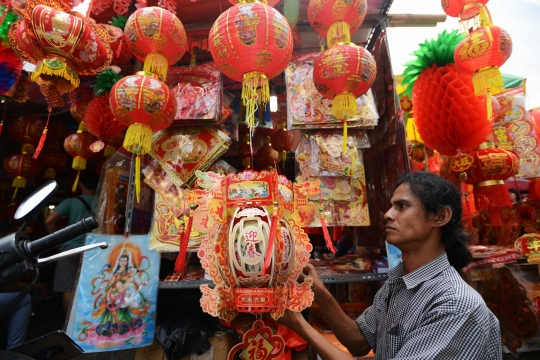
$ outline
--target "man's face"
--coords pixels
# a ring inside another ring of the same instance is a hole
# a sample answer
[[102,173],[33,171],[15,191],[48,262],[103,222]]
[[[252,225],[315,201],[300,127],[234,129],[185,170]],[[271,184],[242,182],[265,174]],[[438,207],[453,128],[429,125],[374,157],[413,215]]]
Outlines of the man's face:
[[403,250],[402,247],[426,240],[434,226],[432,221],[426,217],[426,213],[419,199],[413,195],[407,184],[401,184],[395,191],[391,200],[391,207],[384,216],[386,223],[385,231],[386,235],[386,240],[391,244]]

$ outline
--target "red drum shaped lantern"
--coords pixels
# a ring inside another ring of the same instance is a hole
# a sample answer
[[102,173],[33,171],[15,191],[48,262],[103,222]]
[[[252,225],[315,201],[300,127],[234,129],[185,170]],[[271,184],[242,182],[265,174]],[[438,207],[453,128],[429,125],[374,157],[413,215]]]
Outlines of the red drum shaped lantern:
[[517,156],[513,153],[505,150],[492,148],[487,148],[474,151],[467,154],[462,154],[455,157],[451,164],[451,169],[459,175],[460,180],[466,183],[474,185],[474,191],[475,205],[477,209],[488,209],[493,226],[502,226],[502,222],[500,214],[499,207],[503,206],[508,207],[512,206],[507,187],[506,187],[503,181],[517,173],[519,163]]
[[168,86],[159,80],[152,73],[138,72],[137,74],[123,78],[114,84],[110,94],[110,104],[111,110],[117,121],[129,126],[125,136],[123,145],[125,149],[137,155],[136,160],[136,185],[137,199],[139,199],[140,187],[140,156],[149,152],[151,148],[152,133],[166,128],[173,122],[177,109],[176,100],[172,95]]
[[7,172],[14,177],[12,187],[15,187],[15,191],[13,195],[13,199],[15,199],[17,192],[19,188],[26,188],[27,177],[33,177],[38,175],[40,171],[40,167],[38,161],[32,158],[32,155],[24,153],[21,154],[13,155],[6,158],[4,163],[4,167]]
[[149,7],[140,9],[134,12],[129,18],[124,29],[126,39],[133,53],[137,59],[144,62],[143,71],[153,73],[162,81],[165,81],[168,67],[173,65],[181,59],[187,49],[187,37],[183,26],[179,19],[169,11],[156,7]]
[[310,24],[319,35],[327,38],[327,42],[329,48],[340,42],[350,42],[350,34],[354,33],[362,24],[367,14],[367,0],[310,0],[307,11]]
[[22,152],[25,153],[33,153],[38,142],[45,127],[45,120],[37,117],[20,116],[15,118],[10,119],[8,127],[9,134],[16,140],[23,145]]
[[74,158],[72,164],[72,168],[78,171],[77,176],[72,188],[72,192],[76,191],[81,170],[86,170],[87,160],[96,154],[90,150],[90,145],[96,141],[97,139],[89,133],[80,130],[75,133],[67,137],[64,142],[64,148],[67,153]]
[[499,67],[503,65],[508,59],[512,52],[512,41],[508,33],[498,26],[487,26],[473,31],[464,39],[458,45],[454,54],[454,59],[457,66],[464,73],[473,76],[473,82],[476,96],[484,96],[488,95],[487,103],[488,109],[488,116],[491,120],[491,94],[504,86]]
[[441,5],[443,10],[448,16],[455,17],[460,17],[463,21],[474,17],[479,14],[481,9],[489,0],[441,0]]
[[[281,1],[279,0],[258,0],[259,2],[268,6],[274,7],[276,5]],[[244,0],[228,0],[231,4],[236,5],[243,2],[247,2]]]
[[255,113],[257,105],[264,107],[270,99],[269,80],[278,75],[286,68],[292,54],[293,46],[292,34],[286,19],[277,10],[253,0],[244,0],[238,5],[234,6],[222,13],[213,25],[210,31],[209,40],[210,51],[214,60],[224,74],[234,80],[242,82],[242,99],[246,109],[246,122],[251,129],[255,127]]

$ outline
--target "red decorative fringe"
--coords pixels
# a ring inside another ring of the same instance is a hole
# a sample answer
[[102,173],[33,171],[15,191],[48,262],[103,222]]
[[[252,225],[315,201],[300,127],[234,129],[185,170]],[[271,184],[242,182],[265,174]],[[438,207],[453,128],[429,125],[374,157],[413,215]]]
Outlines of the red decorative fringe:
[[48,129],[49,122],[52,110],[53,109],[49,107],[49,112],[46,124],[41,136],[41,137],[34,153],[33,156],[34,159],[37,159],[40,153],[43,148],[45,141],[47,137]]
[[323,216],[322,212],[320,212],[320,218],[321,226],[323,230],[324,237],[326,244],[327,248],[334,254],[335,254],[337,250],[335,248],[331,239],[325,220]]
[[501,216],[500,209],[497,207],[492,207],[488,209],[488,212],[490,217],[491,225],[494,226],[499,227],[503,225]]
[[195,210],[198,207],[191,205],[190,208],[190,213],[187,225],[184,232],[180,242],[180,249],[175,265],[174,271],[182,276],[183,276],[185,269],[185,263],[188,244],[190,239],[190,235],[192,227],[194,214]]
[[272,215],[268,243],[264,265],[262,271],[262,276],[266,276],[266,270],[270,264],[272,256],[274,249],[274,240],[277,234],[277,224],[278,220],[277,215],[277,205],[274,205],[273,213]]
[[475,201],[475,205],[478,210],[487,209],[491,219],[491,224],[494,226],[502,226],[502,221],[499,207],[511,207],[512,205],[507,187],[503,184],[498,184],[487,186],[475,186],[474,193]]
[[[185,261],[185,256],[183,257],[181,256],[182,252],[182,249],[184,244],[185,230],[183,222],[180,226],[179,233],[178,232],[179,238],[179,253],[176,260],[174,270],[175,273],[181,273],[184,267]],[[187,248],[187,243],[186,245],[186,250]],[[189,242],[189,237],[188,240]]]

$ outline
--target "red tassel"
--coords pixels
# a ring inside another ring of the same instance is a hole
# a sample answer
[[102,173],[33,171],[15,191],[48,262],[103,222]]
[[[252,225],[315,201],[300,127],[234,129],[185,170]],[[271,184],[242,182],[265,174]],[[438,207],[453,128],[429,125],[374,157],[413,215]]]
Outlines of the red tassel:
[[326,244],[327,248],[334,254],[335,254],[337,250],[335,248],[331,239],[328,228],[327,227],[326,222],[323,216],[323,212],[321,208],[319,211],[321,226],[323,230],[324,237]]
[[278,206],[277,202],[274,202],[273,212],[272,215],[268,243],[266,255],[262,272],[262,276],[266,276],[266,270],[270,265],[270,264],[274,250],[274,239],[276,238],[278,218],[277,215],[278,210]]
[[190,239],[190,235],[192,227],[194,214],[195,210],[199,205],[190,205],[190,212],[188,222],[180,242],[180,249],[175,265],[174,271],[181,274],[183,276],[185,268],[185,262],[188,244]]
[[491,224],[494,226],[502,226],[502,221],[499,207],[511,207],[512,205],[507,188],[502,180],[496,180],[492,181],[486,181],[475,184],[474,194],[475,200],[475,205],[478,210],[487,209],[491,219]]
[[48,112],[49,112],[46,124],[40,139],[33,156],[34,159],[37,159],[40,153],[43,148],[45,141],[47,137],[48,130],[48,126],[52,110],[52,108],[48,106]]
[[124,41],[120,40],[120,43],[117,49],[116,53],[116,57],[117,59],[120,58],[122,50],[123,42]]
[[0,138],[1,136],[3,131],[4,123],[2,120],[0,123]]
[[182,220],[180,223],[180,227],[178,232],[179,240],[179,253],[176,260],[174,270],[175,273],[180,273],[183,268],[184,263],[185,259],[183,261],[181,256],[184,239],[185,230],[185,224]]
[[490,216],[491,225],[494,226],[498,227],[503,225],[501,216],[500,209],[497,207],[492,207],[488,209],[489,216]]

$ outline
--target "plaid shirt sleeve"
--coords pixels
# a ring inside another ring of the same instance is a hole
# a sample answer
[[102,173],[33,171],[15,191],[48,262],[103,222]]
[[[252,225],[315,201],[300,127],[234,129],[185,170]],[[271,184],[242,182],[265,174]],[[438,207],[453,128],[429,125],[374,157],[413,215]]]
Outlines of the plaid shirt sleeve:
[[498,320],[484,307],[476,307],[465,311],[451,304],[447,303],[439,306],[427,313],[420,326],[408,334],[404,334],[403,345],[393,360],[462,359],[491,359],[495,360],[502,359],[502,353]]
[[376,352],[376,341],[377,335],[378,321],[381,317],[381,297],[382,291],[379,291],[376,295],[374,299],[373,305],[368,308],[358,317],[356,321],[362,334],[373,351]]

